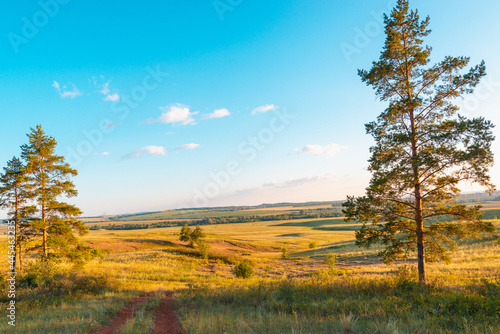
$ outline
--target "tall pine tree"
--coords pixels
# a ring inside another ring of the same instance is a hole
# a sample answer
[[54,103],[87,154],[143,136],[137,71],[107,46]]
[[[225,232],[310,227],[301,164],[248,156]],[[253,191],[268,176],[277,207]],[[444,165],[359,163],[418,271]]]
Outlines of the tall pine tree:
[[366,124],[366,131],[374,137],[375,145],[370,149],[371,155],[369,169],[372,177],[365,196],[357,198],[351,197],[344,204],[347,220],[357,220],[363,223],[362,229],[356,233],[357,245],[368,247],[375,243],[382,243],[386,247],[381,253],[387,263],[397,258],[406,258],[416,251],[418,260],[419,281],[426,282],[425,262],[429,260],[448,259],[450,250],[456,248],[456,240],[494,231],[492,224],[481,220],[479,206],[469,207],[458,203],[459,186],[461,182],[477,183],[491,192],[495,189],[488,174],[493,162],[493,156],[490,147],[494,138],[492,131],[493,125],[483,118],[468,119],[457,114],[459,109],[452,101],[466,93],[471,93],[485,74],[484,62],[461,74],[469,62],[469,57],[448,57],[436,64],[429,67],[431,48],[423,45],[423,38],[429,35],[429,17],[421,21],[417,11],[410,10],[408,0],[399,0],[390,15],[385,17],[386,42],[379,60],[374,62],[370,71],[360,70],[359,74],[364,82],[373,87],[380,100],[388,103],[387,109],[379,115],[376,121]]
[[70,177],[77,175],[77,171],[71,168],[68,163],[64,162],[64,157],[55,154],[57,142],[53,137],[45,134],[42,128],[39,124],[35,129],[31,128],[31,133],[27,135],[29,139],[29,143],[22,146],[22,157],[27,161],[26,172],[29,177],[36,203],[36,218],[32,219],[30,224],[32,228],[40,232],[42,239],[42,243],[39,247],[42,255],[45,259],[51,256],[70,256],[79,247],[78,240],[75,235],[75,231],[80,235],[88,234],[88,229],[78,218],[81,214],[80,209],[73,205],[60,201],[60,197],[73,197],[77,195],[77,191]]
[[15,251],[16,255],[13,259],[13,271],[16,271],[16,266],[17,258],[19,258],[19,266],[22,271],[22,252],[21,241],[26,239],[28,231],[28,223],[30,214],[34,211],[34,207],[29,203],[33,196],[29,182],[30,178],[26,175],[26,170],[19,158],[13,157],[4,168],[4,172],[0,177],[0,207],[6,208],[14,223]]

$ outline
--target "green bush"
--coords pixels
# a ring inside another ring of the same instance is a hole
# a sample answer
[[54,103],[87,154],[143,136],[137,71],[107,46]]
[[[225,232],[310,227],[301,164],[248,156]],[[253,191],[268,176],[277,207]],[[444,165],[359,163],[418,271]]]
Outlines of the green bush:
[[405,286],[411,283],[417,282],[418,280],[418,276],[416,267],[411,265],[403,265],[398,268],[394,271],[395,275],[395,279],[397,284],[403,286]]
[[315,242],[311,242],[309,245],[309,248],[312,249],[316,248],[317,247],[317,243],[314,241]]
[[29,289],[38,287],[38,276],[34,273],[27,273],[19,278],[18,282],[20,287],[25,288],[29,288]]
[[1,291],[6,291],[8,287],[8,284],[5,276],[1,274],[0,275],[0,287]]
[[241,262],[241,263],[237,265],[234,269],[234,274],[239,278],[249,278],[253,276],[254,275],[254,271],[252,265],[248,262]]
[[288,257],[288,252],[287,248],[283,248],[281,249],[282,255],[282,259],[287,259]]
[[330,253],[329,252],[326,256],[326,258],[325,262],[329,267],[331,271],[335,269],[334,268],[336,264],[336,258],[334,254]]
[[200,242],[198,245],[198,249],[200,253],[200,255],[208,264],[209,256],[209,250],[210,246],[208,243],[204,242]]

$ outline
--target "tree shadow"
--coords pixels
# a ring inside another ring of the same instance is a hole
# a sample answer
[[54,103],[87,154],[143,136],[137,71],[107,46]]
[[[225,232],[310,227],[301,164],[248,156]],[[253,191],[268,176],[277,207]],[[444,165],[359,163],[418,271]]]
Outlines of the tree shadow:
[[333,219],[320,219],[322,220],[315,219],[303,221],[291,222],[290,221],[283,223],[276,224],[270,226],[281,226],[302,227],[320,227],[326,225],[331,225],[338,224],[342,222],[343,222],[343,218],[335,218]]
[[276,237],[303,237],[307,235],[308,234],[302,233],[293,233],[289,234],[286,234],[276,235]]
[[294,222],[289,222],[277,224],[271,226],[277,226],[300,227],[308,227],[313,230],[324,231],[355,231],[360,229],[362,225],[350,223],[343,222],[343,218],[336,218],[338,219],[314,220]]
[[171,241],[154,239],[123,239],[123,241],[130,242],[143,243],[147,243],[154,244],[162,246],[171,246],[169,247],[179,246],[179,245],[172,242]]

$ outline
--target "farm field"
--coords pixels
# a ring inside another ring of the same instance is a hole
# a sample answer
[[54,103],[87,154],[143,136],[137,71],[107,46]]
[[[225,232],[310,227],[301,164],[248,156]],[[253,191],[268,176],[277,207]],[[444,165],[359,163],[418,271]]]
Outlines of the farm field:
[[[203,226],[209,248],[205,255],[179,241],[180,227],[120,231],[94,230],[82,239],[86,245],[99,249],[104,258],[93,260],[78,271],[62,265],[50,282],[39,282],[38,287],[20,290],[18,298],[18,333],[56,333],[93,333],[104,326],[132,299],[141,296],[147,301],[137,307],[138,311],[120,325],[121,333],[151,333],[154,326],[154,320],[164,296],[171,298],[179,323],[185,333],[415,333],[431,332],[497,333],[500,329],[498,292],[500,288],[500,245],[495,237],[461,243],[450,264],[443,263],[429,264],[429,286],[423,287],[415,282],[414,261],[385,264],[376,256],[381,248],[361,249],[354,244],[354,233],[361,225],[344,222],[343,218],[324,218],[320,219],[301,219]],[[233,271],[240,262],[251,262],[255,274],[249,279],[236,278]],[[62,293],[49,301],[43,293],[55,284]],[[71,280],[80,280],[89,286],[80,291],[71,286]],[[334,265],[325,263],[329,253],[335,257]],[[4,332],[6,324],[1,323],[0,331]],[[494,226],[500,227],[498,219]]]
[[310,204],[306,203],[288,204],[283,205],[261,206],[246,208],[239,207],[223,208],[184,209],[180,210],[169,210],[157,212],[136,214],[112,216],[108,216],[96,218],[85,218],[84,221],[89,222],[129,222],[148,221],[171,220],[187,220],[219,217],[252,216],[259,216],[276,215],[296,213],[302,210],[331,209],[333,203],[339,204],[341,202],[323,202],[321,203],[314,203]]

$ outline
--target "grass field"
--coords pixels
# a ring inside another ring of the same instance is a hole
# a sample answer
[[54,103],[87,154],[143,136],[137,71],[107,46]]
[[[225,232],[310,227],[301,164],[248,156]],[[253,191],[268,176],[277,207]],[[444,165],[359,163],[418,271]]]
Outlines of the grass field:
[[[381,248],[359,249],[354,243],[354,234],[359,225],[344,222],[342,218],[325,218],[215,225],[203,226],[209,247],[207,256],[179,241],[180,227],[127,231],[94,230],[82,239],[85,243],[101,250],[105,257],[91,261],[79,272],[63,264],[36,287],[19,289],[16,307],[19,333],[89,333],[104,324],[132,298],[147,292],[153,292],[150,301],[121,329],[121,333],[149,333],[159,298],[166,292],[172,292],[181,324],[186,333],[494,333],[500,332],[500,243],[494,238],[462,242],[451,263],[433,263],[428,265],[429,283],[426,287],[415,283],[414,261],[386,265],[376,255]],[[242,261],[251,262],[256,275],[248,279],[235,278],[233,268]],[[6,235],[0,237],[1,255],[6,259]],[[336,256],[336,265],[328,265],[325,260],[328,253]],[[9,328],[5,319],[0,324],[0,332],[7,332]],[[7,299],[3,298],[0,307],[5,310]],[[0,269],[6,273],[6,260]],[[500,220],[494,223],[499,229]],[[497,209],[491,204],[488,209]]]

